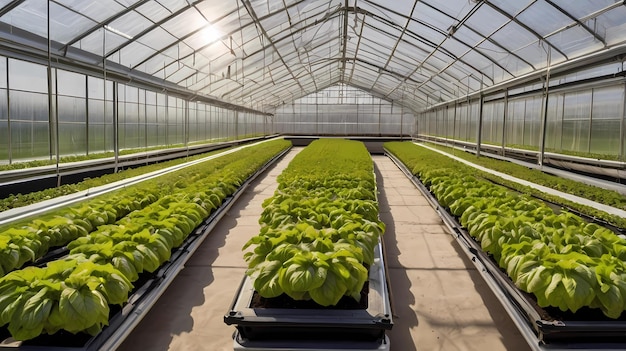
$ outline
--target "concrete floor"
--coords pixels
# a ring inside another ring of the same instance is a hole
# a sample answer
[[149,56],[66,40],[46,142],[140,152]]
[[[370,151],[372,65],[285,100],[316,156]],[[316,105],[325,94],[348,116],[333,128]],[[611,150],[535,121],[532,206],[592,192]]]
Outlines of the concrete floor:
[[[381,218],[387,225],[384,243],[392,291],[392,302],[394,310],[394,328],[389,334],[392,351],[435,350],[505,350],[524,351],[529,349],[519,332],[456,242],[447,232],[437,214],[399,169],[385,156],[374,156],[378,183]],[[262,201],[274,193],[277,177],[299,150],[294,149],[254,182],[214,229],[156,304],[120,347],[119,350],[209,350],[213,351],[232,350],[232,335],[234,328],[223,323],[223,318],[244,275],[246,265],[242,257],[241,247],[249,238],[258,233]]]

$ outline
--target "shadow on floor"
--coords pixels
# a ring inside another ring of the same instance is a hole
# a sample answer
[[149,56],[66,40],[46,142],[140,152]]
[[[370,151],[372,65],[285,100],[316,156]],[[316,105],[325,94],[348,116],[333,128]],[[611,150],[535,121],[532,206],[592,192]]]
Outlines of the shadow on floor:
[[[502,343],[508,351],[529,351],[531,349],[517,327],[513,322],[500,302],[486,283],[478,271],[476,269],[469,271],[471,279],[486,308],[496,327],[502,336]],[[473,267],[473,264],[461,247],[459,243],[454,241],[452,246],[467,267]]]

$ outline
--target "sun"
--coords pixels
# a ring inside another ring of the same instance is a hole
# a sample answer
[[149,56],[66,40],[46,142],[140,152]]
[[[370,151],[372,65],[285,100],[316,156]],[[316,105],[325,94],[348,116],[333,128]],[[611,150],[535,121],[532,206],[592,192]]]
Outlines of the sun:
[[203,34],[208,43],[212,43],[218,40],[219,40],[222,35],[222,33],[212,25],[207,25],[202,31]]

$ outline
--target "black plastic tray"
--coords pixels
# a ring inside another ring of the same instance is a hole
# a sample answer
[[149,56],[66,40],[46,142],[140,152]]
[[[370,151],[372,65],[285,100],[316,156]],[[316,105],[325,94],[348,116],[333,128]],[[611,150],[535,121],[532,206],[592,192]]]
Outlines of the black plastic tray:
[[366,343],[371,346],[386,342],[385,331],[390,330],[393,324],[384,263],[382,255],[382,245],[380,241],[375,250],[375,261],[369,268],[367,303],[365,308],[336,309],[324,307],[316,308],[256,308],[250,307],[255,292],[252,279],[248,275],[244,277],[233,302],[228,312],[224,317],[224,323],[236,326],[236,342],[243,346],[248,345],[263,345],[267,347],[276,343],[286,345],[326,342],[339,344],[348,342],[355,343]]

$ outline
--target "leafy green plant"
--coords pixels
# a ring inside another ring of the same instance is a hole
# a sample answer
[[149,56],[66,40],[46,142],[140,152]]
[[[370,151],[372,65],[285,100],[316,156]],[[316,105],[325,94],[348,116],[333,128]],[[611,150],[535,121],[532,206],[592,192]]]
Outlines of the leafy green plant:
[[[108,221],[114,216],[105,215],[106,219],[95,216],[93,232],[75,239],[68,244],[69,256],[49,262],[42,268],[32,266],[10,272],[0,279],[0,325],[8,325],[9,331],[16,340],[32,339],[42,333],[52,334],[62,329],[74,333],[82,332],[95,335],[108,323],[110,305],[126,303],[132,284],[144,273],[154,272],[171,258],[172,249],[181,246],[187,237],[215,209],[220,206],[225,198],[233,194],[241,184],[272,157],[290,145],[288,141],[278,140],[242,150],[225,156],[218,161],[196,166],[183,172],[150,182],[152,191],[156,188],[162,190],[157,199],[140,208],[129,208],[128,214],[113,222]],[[121,199],[118,206],[125,208],[130,203]],[[84,224],[91,223],[91,218],[83,219]]]
[[116,173],[104,175],[96,178],[89,178],[77,183],[60,185],[60,186],[39,191],[21,194],[12,194],[3,199],[0,199],[0,211],[5,211],[13,208],[17,208],[53,198],[74,193],[85,190],[112,183],[121,180],[133,177],[198,159],[222,152],[225,150],[221,149],[205,153],[183,158],[176,159],[145,166],[122,170]]
[[[419,147],[409,142],[402,143],[392,142],[384,145],[391,152],[406,159],[408,164],[417,165],[412,170],[415,175],[430,162],[434,162],[442,167],[447,167],[464,169],[494,183],[514,189],[519,192],[539,198],[603,221],[617,227],[626,229],[626,218],[610,214],[592,207],[549,194],[528,186],[522,185],[514,181],[506,180],[496,175],[469,167],[446,156],[431,152],[422,152]],[[510,168],[510,172],[498,167],[493,169],[533,182],[542,183],[532,176],[525,176],[524,173],[541,174],[541,172],[520,166],[519,170],[516,165],[508,162],[496,160],[490,161],[483,157],[479,158],[465,153],[455,153],[455,156],[459,156],[475,163],[486,162],[480,165],[490,168],[488,164],[492,162],[496,164],[505,165]],[[616,194],[610,195],[602,189],[591,187],[590,194],[596,191],[604,195],[596,196],[595,200],[601,202],[599,198],[605,195],[610,198]],[[571,188],[586,189],[583,184],[572,181]],[[551,185],[543,185],[564,191],[562,186],[555,183]],[[569,180],[561,179],[565,183],[570,183]],[[624,196],[617,194],[616,199]],[[586,197],[594,199],[593,195]],[[548,176],[554,178],[560,180],[553,176]],[[621,203],[621,199],[616,202]]]
[[409,167],[413,166],[414,172],[444,207],[448,209],[480,244],[483,250],[491,254],[500,267],[504,269],[517,287],[524,291],[534,294],[540,307],[555,307],[565,311],[575,312],[583,307],[598,308],[609,318],[618,318],[626,308],[626,241],[608,229],[593,223],[587,223],[577,215],[564,211],[557,213],[545,204],[526,195],[513,192],[492,183],[471,175],[468,169],[456,162],[443,159],[439,166],[437,153],[409,144],[393,144],[386,146]]
[[285,294],[296,300],[312,300],[323,306],[336,305],[343,296],[350,296],[358,301],[361,297],[360,293],[368,277],[367,267],[373,263],[375,247],[384,230],[384,225],[378,218],[378,205],[376,199],[376,188],[371,157],[362,143],[344,140],[321,139],[312,143],[298,154],[278,178],[279,186],[273,197],[266,199],[263,204],[264,209],[260,219],[261,227],[260,233],[248,241],[243,249],[254,248],[243,255],[248,264],[247,274],[253,277],[255,290],[263,297],[270,298]]
[[131,282],[110,264],[104,265],[93,263],[85,257],[76,257],[50,262],[44,268],[32,267],[12,272],[0,279],[0,325],[8,325],[8,330],[15,339],[20,340],[32,339],[42,333],[51,334],[63,329],[73,333],[84,332],[95,335],[109,322],[109,304],[124,304],[132,287]]
[[435,144],[428,145],[448,153],[452,153],[456,156],[467,160],[473,163],[538,184],[571,194],[592,200],[607,205],[622,209],[626,209],[626,197],[618,192],[597,187],[572,180],[559,177],[546,173],[536,169],[531,169],[517,164],[488,157],[477,157],[473,154],[462,152],[454,152],[454,149]]

